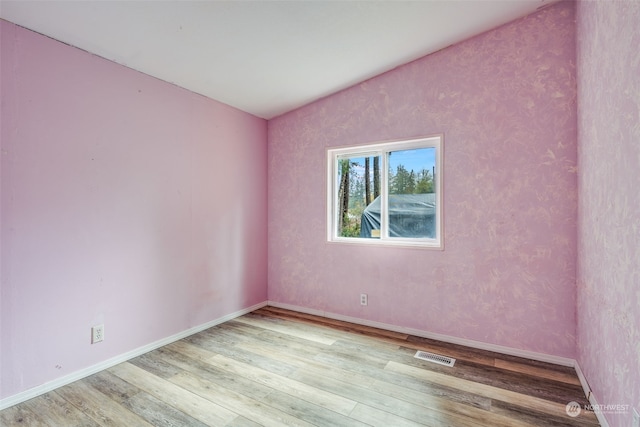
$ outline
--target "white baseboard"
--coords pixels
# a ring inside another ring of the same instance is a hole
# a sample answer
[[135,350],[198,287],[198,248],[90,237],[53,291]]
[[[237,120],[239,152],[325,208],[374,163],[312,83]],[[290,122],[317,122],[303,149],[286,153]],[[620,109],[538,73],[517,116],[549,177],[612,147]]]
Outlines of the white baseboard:
[[99,363],[80,370],[65,376],[0,400],[0,410],[10,407],[86,377],[161,347],[212,327],[266,306],[266,301],[235,312],[160,340],[141,347]]
[[269,301],[267,305],[275,307],[328,318],[391,331],[465,346],[534,360],[551,363],[563,366],[574,367],[576,363],[574,359],[551,355],[492,344],[425,331],[411,328],[401,327],[394,325],[357,318],[309,308],[282,303],[274,301]]
[[[583,389],[586,396],[591,406],[596,408],[599,407],[598,403],[583,373],[577,360],[576,359],[574,367]],[[602,413],[598,411],[594,411],[599,423],[600,423],[601,427],[609,427],[609,424],[605,417]]]
[[580,382],[586,397],[589,398],[591,395],[591,389],[589,384],[580,367],[576,359],[574,366],[575,369]]

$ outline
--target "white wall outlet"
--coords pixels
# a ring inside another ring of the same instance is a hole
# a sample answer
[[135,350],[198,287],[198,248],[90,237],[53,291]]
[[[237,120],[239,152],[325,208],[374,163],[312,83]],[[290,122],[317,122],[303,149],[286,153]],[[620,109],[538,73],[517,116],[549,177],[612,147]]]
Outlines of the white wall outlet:
[[637,409],[634,408],[632,412],[632,427],[640,427],[640,414],[639,414]]
[[104,325],[98,325],[91,328],[92,336],[91,343],[94,344],[100,342],[104,340]]
[[360,304],[363,306],[367,306],[368,304],[368,295],[363,293],[363,294],[360,295]]

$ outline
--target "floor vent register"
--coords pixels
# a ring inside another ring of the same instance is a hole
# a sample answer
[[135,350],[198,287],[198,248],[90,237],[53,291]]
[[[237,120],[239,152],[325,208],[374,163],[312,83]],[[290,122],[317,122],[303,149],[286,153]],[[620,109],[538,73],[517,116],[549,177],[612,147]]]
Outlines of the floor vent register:
[[414,357],[418,359],[435,363],[440,364],[446,366],[453,367],[456,359],[446,356],[431,353],[423,351],[417,351]]

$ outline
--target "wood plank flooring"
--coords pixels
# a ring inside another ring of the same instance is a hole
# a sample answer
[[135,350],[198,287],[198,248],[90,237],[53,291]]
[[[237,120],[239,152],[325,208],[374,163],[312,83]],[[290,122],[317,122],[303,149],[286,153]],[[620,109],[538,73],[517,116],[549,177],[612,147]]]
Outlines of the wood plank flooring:
[[[184,339],[0,412],[0,426],[217,426],[241,427],[262,426],[382,426],[481,427],[599,426],[594,414],[583,410],[575,419],[565,413],[566,404],[574,400],[582,405],[587,403],[574,369],[313,316],[270,307],[266,307]],[[457,358],[454,368],[413,358],[417,349]]]

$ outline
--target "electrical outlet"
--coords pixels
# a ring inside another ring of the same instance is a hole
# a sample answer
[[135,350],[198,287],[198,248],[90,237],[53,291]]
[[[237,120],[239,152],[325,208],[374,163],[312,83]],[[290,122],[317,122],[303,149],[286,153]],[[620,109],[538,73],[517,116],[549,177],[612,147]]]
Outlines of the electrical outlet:
[[98,325],[91,328],[92,336],[91,343],[94,344],[100,342],[104,340],[104,325]]
[[632,427],[640,427],[640,415],[637,410],[637,409],[634,408],[632,414]]
[[361,294],[360,297],[360,304],[363,306],[367,306],[368,304],[368,295],[366,294]]

